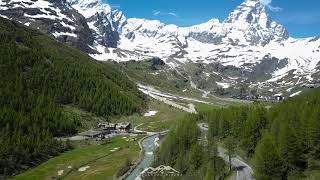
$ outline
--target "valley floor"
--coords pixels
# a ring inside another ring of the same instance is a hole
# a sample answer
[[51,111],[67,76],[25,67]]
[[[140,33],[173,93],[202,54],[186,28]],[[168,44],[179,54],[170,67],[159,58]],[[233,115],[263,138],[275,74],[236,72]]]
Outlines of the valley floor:
[[[144,131],[155,132],[159,132],[163,131],[168,130],[175,121],[180,119],[184,117],[187,113],[181,110],[171,106],[159,101],[152,99],[150,99],[147,110],[144,115],[136,114],[129,116],[123,116],[118,118],[116,117],[111,119],[112,122],[128,122],[132,123],[134,127],[140,126],[139,127],[139,129]],[[154,113],[149,113],[152,112]]]
[[[113,179],[119,171],[122,168],[129,162],[131,162],[137,159],[139,155],[140,149],[138,142],[143,136],[118,136],[114,137],[109,141],[97,141],[94,139],[75,141],[70,142],[75,146],[73,150],[65,152],[58,156],[50,159],[40,165],[12,178],[13,179],[29,180],[60,178],[61,179]],[[151,99],[148,103],[148,108],[144,114],[135,114],[130,116],[114,117],[108,120],[112,122],[129,122],[133,124],[133,127],[137,127],[141,130],[151,132],[159,132],[169,129],[175,120],[183,118],[187,113],[158,101]],[[81,131],[94,127],[99,121],[103,121],[105,119],[84,111],[72,106],[64,106],[64,112],[71,118],[76,118],[82,123],[82,127]]]
[[[124,167],[126,163],[131,162],[139,157],[140,148],[137,141],[144,136],[117,136],[104,143],[93,139],[89,140],[76,141],[72,141],[75,147],[73,150],[64,153],[47,161],[42,164],[19,175],[11,179],[28,179],[32,180],[37,179],[50,179],[54,178],[65,179],[113,179],[119,170]],[[128,116],[113,117],[109,119],[112,122],[128,122],[132,123],[133,127],[143,131],[154,132],[158,132],[168,130],[173,125],[176,120],[183,119],[190,111],[186,110],[192,104],[192,112],[200,111],[213,106],[212,102],[207,102],[203,100],[189,98],[161,92],[144,86],[139,86],[146,91],[144,93],[152,97],[148,102],[146,111],[142,114],[135,114]],[[104,119],[84,111],[72,106],[64,106],[64,113],[71,118],[78,119],[82,126],[81,131],[94,127],[100,121],[104,121]],[[186,108],[179,108],[174,105],[180,106]]]
[[54,178],[65,179],[113,179],[118,171],[125,165],[127,161],[132,161],[139,155],[140,149],[137,141],[143,137],[141,136],[134,137],[126,136],[114,137],[110,142],[101,143],[94,140],[78,142],[77,147],[73,150],[63,153],[59,156],[53,158],[35,168],[29,170],[22,174],[12,178],[17,180],[21,179],[25,180],[50,179]]

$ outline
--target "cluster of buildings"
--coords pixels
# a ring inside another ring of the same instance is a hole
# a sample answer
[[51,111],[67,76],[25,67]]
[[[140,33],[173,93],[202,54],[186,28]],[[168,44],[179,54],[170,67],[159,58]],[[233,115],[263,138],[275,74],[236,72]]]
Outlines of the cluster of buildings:
[[132,132],[132,127],[131,123],[125,122],[121,123],[117,123],[101,122],[93,129],[80,133],[79,135],[91,138],[102,138],[109,134],[124,133],[128,133]]
[[244,100],[257,101],[264,101],[275,102],[279,102],[285,99],[285,97],[281,95],[267,96],[266,94],[265,96],[261,95],[248,95],[243,97],[237,96],[232,96],[233,98],[238,99]]
[[126,122],[120,123],[116,123],[102,122],[97,125],[97,128],[100,129],[109,131],[113,132],[111,131],[122,132],[130,132],[130,131],[132,128],[131,123]]

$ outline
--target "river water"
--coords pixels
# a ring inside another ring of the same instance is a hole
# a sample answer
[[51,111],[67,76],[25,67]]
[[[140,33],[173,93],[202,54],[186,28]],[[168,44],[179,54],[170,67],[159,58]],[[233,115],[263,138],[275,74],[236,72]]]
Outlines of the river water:
[[144,150],[144,156],[142,160],[131,173],[130,175],[125,178],[125,180],[139,180],[140,178],[138,177],[143,170],[151,165],[154,159],[154,152],[156,148],[155,140],[158,136],[159,135],[154,135],[146,138],[142,141],[142,145]]

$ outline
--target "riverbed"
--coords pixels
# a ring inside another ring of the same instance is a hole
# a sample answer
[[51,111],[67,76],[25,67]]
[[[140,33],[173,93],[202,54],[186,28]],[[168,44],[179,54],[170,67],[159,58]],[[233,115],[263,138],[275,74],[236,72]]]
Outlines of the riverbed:
[[139,176],[142,171],[146,168],[150,167],[154,159],[154,154],[157,146],[156,145],[155,140],[158,136],[158,133],[157,135],[153,135],[146,138],[142,141],[142,145],[144,152],[143,158],[140,162],[130,174],[130,175],[125,178],[125,180],[140,180],[141,178]]

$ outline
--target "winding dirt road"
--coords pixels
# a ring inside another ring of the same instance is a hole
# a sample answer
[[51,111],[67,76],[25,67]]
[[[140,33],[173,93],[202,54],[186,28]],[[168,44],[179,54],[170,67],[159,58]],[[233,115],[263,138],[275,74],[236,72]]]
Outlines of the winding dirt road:
[[[251,167],[249,165],[242,161],[241,157],[237,156],[231,158],[231,163],[232,167],[236,170],[236,173],[235,180],[253,180],[253,171]],[[227,154],[227,150],[221,147],[218,147],[218,156],[222,158],[227,162],[229,162],[229,158]],[[204,123],[199,123],[198,125],[200,129],[203,133],[207,133],[208,131],[208,125]]]

